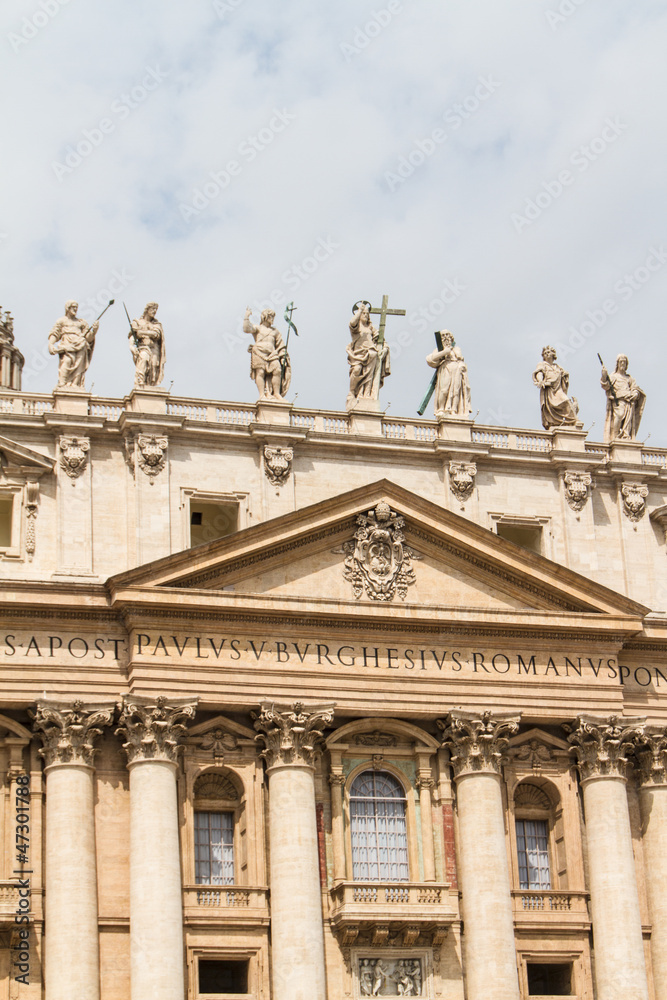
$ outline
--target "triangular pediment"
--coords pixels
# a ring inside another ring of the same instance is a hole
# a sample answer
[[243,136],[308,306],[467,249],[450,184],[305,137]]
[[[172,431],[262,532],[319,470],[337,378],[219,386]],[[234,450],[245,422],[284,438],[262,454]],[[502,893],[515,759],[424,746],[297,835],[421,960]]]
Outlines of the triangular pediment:
[[18,470],[24,473],[34,472],[40,474],[54,471],[55,463],[53,459],[25,447],[4,436],[0,436],[0,461],[2,465],[3,471],[12,470]]
[[[277,608],[284,604],[313,613],[416,617],[442,609],[454,615],[463,610],[498,618],[522,613],[608,616],[640,622],[648,609],[555,563],[507,541],[468,520],[384,479],[192,549],[187,550],[112,578],[108,584],[114,596],[150,590],[180,595],[191,605],[195,596],[204,604],[206,593],[232,599],[246,607],[254,601]],[[382,575],[391,576],[402,559],[403,578],[382,592]],[[357,545],[366,525],[368,539]],[[367,585],[369,572],[379,586]]]

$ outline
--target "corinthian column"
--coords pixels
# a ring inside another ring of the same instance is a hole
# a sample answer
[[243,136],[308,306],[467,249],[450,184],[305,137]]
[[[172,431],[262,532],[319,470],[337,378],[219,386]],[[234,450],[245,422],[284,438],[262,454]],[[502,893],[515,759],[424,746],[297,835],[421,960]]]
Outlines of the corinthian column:
[[123,737],[130,775],[130,944],[132,1000],[145,1000],[157,996],[162,1000],[183,1000],[185,991],[182,886],[179,845],[176,775],[179,746],[185,730],[182,720],[195,718],[196,702],[169,702],[161,697],[153,701],[136,698],[125,701],[117,733]]
[[100,1000],[97,882],[94,814],[94,740],[113,719],[114,705],[90,706],[78,701],[69,706],[39,701],[35,715],[35,727],[45,746],[40,752],[46,763],[45,878],[45,1000],[69,1000],[80,997],[86,1000]]
[[598,1000],[649,1000],[637,885],[626,789],[627,753],[642,731],[644,719],[611,717],[607,720],[581,715],[569,730],[569,742],[573,744],[582,783],[587,838],[591,908],[594,938],[595,974]]
[[509,738],[518,731],[519,715],[480,715],[457,711],[438,724],[443,731],[443,743],[450,751],[457,792],[460,874],[464,928],[464,967],[468,1000],[519,1000],[519,991],[511,893],[501,786],[501,763]]
[[647,890],[652,927],[651,950],[653,977],[656,1000],[667,1000],[667,729],[645,733],[634,752],[639,764],[641,788],[640,799],[643,828],[643,843],[647,874]]
[[289,709],[277,709],[272,703],[264,702],[254,724],[265,744],[262,756],[266,759],[269,782],[269,821],[273,1000],[326,1000],[322,911],[314,784],[314,756],[318,745],[322,740],[322,729],[333,722],[333,705],[306,708],[298,702]]

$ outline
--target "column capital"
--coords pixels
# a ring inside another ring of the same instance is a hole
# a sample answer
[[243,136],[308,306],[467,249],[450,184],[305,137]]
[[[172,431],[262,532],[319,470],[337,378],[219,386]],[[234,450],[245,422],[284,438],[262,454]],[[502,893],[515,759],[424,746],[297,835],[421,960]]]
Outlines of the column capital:
[[490,773],[499,774],[503,759],[503,755],[509,744],[509,738],[519,731],[520,714],[500,713],[495,714],[488,711],[479,713],[454,710],[443,720],[436,721],[443,734],[443,745],[449,750],[455,778],[472,773]]
[[286,765],[307,766],[313,765],[318,746],[323,740],[323,729],[333,722],[334,703],[307,707],[302,702],[296,702],[289,708],[276,706],[271,702],[261,702],[259,715],[252,713],[255,728],[258,732],[257,740],[263,742],[265,747],[261,754],[266,761],[269,768]]
[[634,750],[634,756],[638,764],[638,773],[640,784],[647,787],[667,785],[667,727],[659,727],[644,733],[635,741]]
[[102,728],[112,723],[115,709],[115,704],[88,704],[78,700],[69,706],[62,703],[43,701],[38,702],[33,716],[34,728],[45,746],[37,752],[45,759],[47,766],[72,764],[92,766],[95,752],[94,741],[102,732]]
[[191,720],[195,717],[198,699],[170,701],[161,696],[156,699],[128,697],[124,700],[116,734],[124,739],[123,747],[128,757],[128,765],[143,761],[158,761],[176,763],[182,739],[186,731],[184,720]]
[[604,718],[585,715],[578,715],[573,724],[563,726],[567,733],[582,781],[587,781],[599,778],[612,777],[625,779],[628,761],[628,754],[633,748],[637,740],[643,737],[645,718],[611,716]]

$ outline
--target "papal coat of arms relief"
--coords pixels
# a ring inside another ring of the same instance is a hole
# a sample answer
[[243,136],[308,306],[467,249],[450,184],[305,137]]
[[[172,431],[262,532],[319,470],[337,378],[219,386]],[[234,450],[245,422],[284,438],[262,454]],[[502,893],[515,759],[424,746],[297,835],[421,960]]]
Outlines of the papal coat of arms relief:
[[411,560],[421,558],[414,550],[405,544],[403,531],[405,519],[393,511],[385,501],[380,501],[374,509],[357,517],[357,529],[353,539],[343,544],[340,550],[346,555],[344,567],[344,578],[352,583],[354,595],[358,600],[365,591],[369,599],[389,602],[397,595],[405,601],[408,587],[417,582]]

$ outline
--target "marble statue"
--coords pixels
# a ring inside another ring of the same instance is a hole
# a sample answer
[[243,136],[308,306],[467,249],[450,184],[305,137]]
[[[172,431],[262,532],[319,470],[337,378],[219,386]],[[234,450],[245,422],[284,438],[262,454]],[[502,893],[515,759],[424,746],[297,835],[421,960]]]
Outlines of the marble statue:
[[434,404],[435,416],[468,417],[471,411],[471,394],[466,364],[460,349],[456,346],[451,331],[445,330],[440,332],[443,348],[437,349],[426,357],[427,364],[431,367],[437,369]]
[[136,319],[131,322],[131,329],[128,337],[133,359],[135,363],[135,386],[158,386],[163,380],[166,356],[163,326],[156,318],[158,303],[149,302],[146,306],[140,319]]
[[608,442],[619,439],[635,439],[637,434],[647,396],[628,373],[628,357],[621,353],[617,358],[614,372],[609,374],[603,365],[601,375],[601,385],[607,396],[607,406],[605,423],[604,440]]
[[346,349],[350,372],[350,387],[346,405],[348,409],[354,405],[354,401],[361,398],[378,399],[380,389],[386,376],[390,374],[390,360],[389,347],[384,341],[380,341],[379,331],[372,323],[370,317],[370,309],[367,303],[360,303],[354,314],[349,326],[352,339]]
[[99,325],[97,321],[91,326],[82,319],[77,317],[78,303],[71,299],[65,305],[65,315],[56,322],[48,336],[48,349],[50,354],[59,356],[58,387],[84,387],[84,381],[93,353],[96,335]]
[[540,396],[542,423],[544,428],[548,430],[555,427],[574,426],[578,424],[578,404],[576,399],[568,397],[569,375],[561,366],[556,363],[556,350],[550,346],[546,346],[542,351],[542,361],[533,372],[532,379],[534,384],[540,388]]
[[250,320],[251,308],[247,307],[243,323],[244,332],[253,336],[255,343],[248,348],[251,356],[250,376],[256,383],[260,398],[281,399],[287,393],[291,379],[291,368],[289,356],[281,334],[273,325],[275,318],[275,311],[268,309],[262,311],[259,326],[255,326]]

